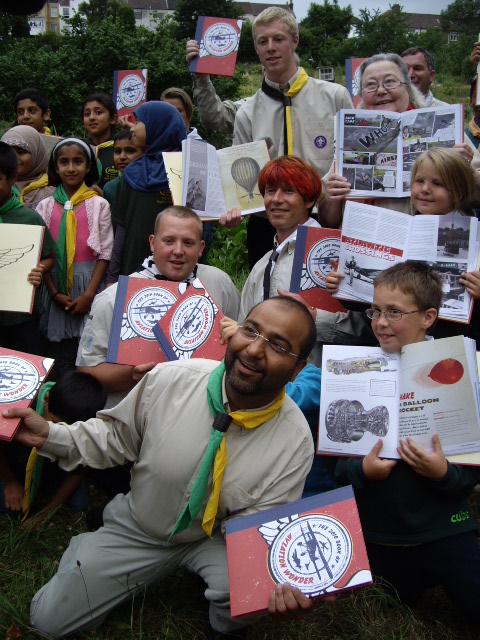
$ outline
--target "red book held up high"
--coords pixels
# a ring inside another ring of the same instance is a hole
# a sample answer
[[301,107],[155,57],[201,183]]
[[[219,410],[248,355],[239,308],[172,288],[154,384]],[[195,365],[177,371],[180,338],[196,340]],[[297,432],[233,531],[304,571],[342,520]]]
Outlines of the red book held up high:
[[199,43],[200,51],[199,55],[191,60],[189,67],[190,73],[207,74],[233,77],[235,68],[242,24],[242,20],[199,16],[194,39]]

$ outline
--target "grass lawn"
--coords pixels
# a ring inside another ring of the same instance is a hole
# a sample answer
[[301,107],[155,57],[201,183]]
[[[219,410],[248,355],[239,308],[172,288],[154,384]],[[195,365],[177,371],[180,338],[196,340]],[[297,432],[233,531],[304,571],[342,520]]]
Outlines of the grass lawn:
[[[384,591],[380,584],[343,594],[334,604],[323,604],[317,599],[313,612],[297,621],[287,623],[265,619],[250,628],[247,635],[247,640],[401,640],[479,640],[480,627],[469,626],[462,619],[440,589],[429,590],[417,608],[410,610]],[[35,592],[56,572],[58,562],[72,535],[86,531],[85,514],[72,514],[66,509],[61,509],[38,531],[26,531],[17,523],[0,517],[0,632],[3,638],[13,622],[21,635],[10,635],[6,637],[30,639],[44,637],[28,627],[28,614],[30,601]],[[75,640],[128,638],[150,640],[164,639],[177,640],[209,639],[208,608],[203,595],[205,584],[194,574],[182,573],[147,589],[145,593],[126,603],[112,612],[105,623],[95,630],[69,637]],[[103,495],[95,493],[95,503],[105,503]],[[478,511],[480,499],[476,493],[473,499]]]

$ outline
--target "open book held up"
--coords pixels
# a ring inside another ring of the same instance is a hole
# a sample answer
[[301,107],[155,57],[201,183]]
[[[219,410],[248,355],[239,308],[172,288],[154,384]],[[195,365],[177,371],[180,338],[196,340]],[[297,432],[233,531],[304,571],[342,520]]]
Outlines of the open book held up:
[[324,346],[323,353],[318,452],[351,456],[366,456],[381,437],[384,442],[380,457],[398,459],[399,440],[411,437],[423,450],[432,451],[432,435],[438,434],[445,454],[455,455],[480,451],[480,420],[479,387],[475,342],[463,335],[437,340],[430,340],[405,346],[400,353],[386,353],[380,347]]

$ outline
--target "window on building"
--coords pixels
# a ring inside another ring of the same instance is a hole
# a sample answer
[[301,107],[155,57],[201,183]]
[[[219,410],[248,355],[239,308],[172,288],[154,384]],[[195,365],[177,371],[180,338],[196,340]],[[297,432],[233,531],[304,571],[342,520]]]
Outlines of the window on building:
[[69,12],[69,8],[67,7],[63,7],[63,17],[65,18],[69,18],[70,16]]
[[58,30],[58,25],[54,23],[55,24],[51,24],[51,31],[53,32],[57,32]]
[[448,38],[449,43],[458,41],[458,33],[449,33]]
[[57,18],[58,16],[58,7],[54,6],[53,5],[50,9],[52,19],[53,18]]
[[335,71],[334,67],[318,67],[318,75],[319,79],[330,82],[334,82],[335,78]]
[[135,20],[142,20],[142,10],[134,10],[134,14]]

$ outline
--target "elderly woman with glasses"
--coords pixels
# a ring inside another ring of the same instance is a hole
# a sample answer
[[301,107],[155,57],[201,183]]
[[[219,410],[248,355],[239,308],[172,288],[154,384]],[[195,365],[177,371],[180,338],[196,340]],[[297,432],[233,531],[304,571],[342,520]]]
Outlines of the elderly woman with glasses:
[[[407,66],[401,57],[393,53],[379,53],[364,61],[360,67],[360,94],[362,99],[358,108],[367,110],[401,112],[424,107],[424,97],[411,83]],[[326,227],[336,228],[341,225],[344,201],[348,196],[352,186],[344,176],[334,173],[333,167],[324,179],[325,185],[325,198],[319,206],[319,222]],[[410,198],[379,198],[369,199],[367,203],[411,214],[410,205]],[[458,144],[453,147],[471,163],[474,153],[473,146],[468,142]],[[480,155],[476,153],[477,158],[480,166]]]

